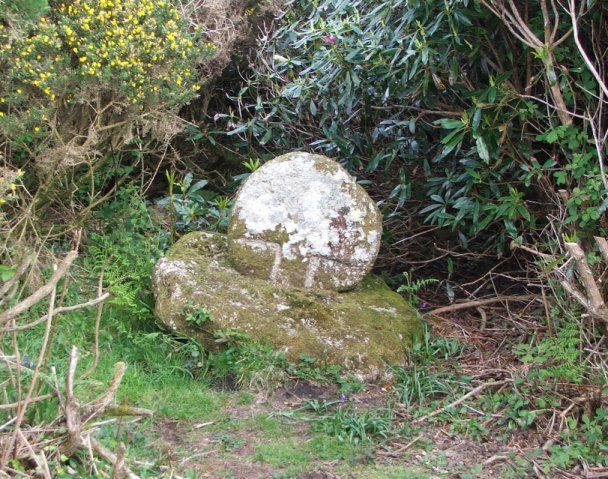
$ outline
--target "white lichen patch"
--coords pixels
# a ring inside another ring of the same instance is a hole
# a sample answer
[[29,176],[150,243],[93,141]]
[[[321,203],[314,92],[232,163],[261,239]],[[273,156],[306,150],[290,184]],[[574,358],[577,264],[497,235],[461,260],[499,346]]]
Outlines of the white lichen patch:
[[165,258],[161,258],[158,262],[156,266],[159,273],[155,278],[160,278],[169,277],[178,279],[172,291],[174,297],[179,300],[183,295],[183,286],[196,287],[196,283],[192,277],[191,270],[195,265],[193,262],[185,261],[169,261]]
[[[347,289],[357,284],[370,269],[378,253],[381,233],[381,216],[375,204],[352,176],[337,163],[323,156],[298,152],[284,155],[269,162],[252,174],[241,188],[235,201],[229,234],[230,241],[241,246],[232,253],[234,261],[255,274],[271,274],[268,279],[296,286],[311,288]],[[266,256],[273,264],[253,260],[247,255],[257,255],[267,250],[277,251],[276,257]],[[302,275],[294,264],[302,264]]]
[[396,309],[394,308],[375,307],[371,307],[369,308],[373,310],[379,312],[387,313],[393,316],[395,316],[398,314]]
[[332,348],[342,348],[344,344],[344,340],[342,339],[338,339],[327,337],[320,337],[319,340],[325,345]]

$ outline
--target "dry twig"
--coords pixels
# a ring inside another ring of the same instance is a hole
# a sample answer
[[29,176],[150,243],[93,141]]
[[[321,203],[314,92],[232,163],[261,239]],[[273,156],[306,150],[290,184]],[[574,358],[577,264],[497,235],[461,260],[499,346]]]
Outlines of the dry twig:
[[421,417],[414,420],[412,424],[417,424],[425,421],[461,404],[470,398],[479,395],[483,391],[488,388],[501,386],[512,382],[512,379],[504,379],[506,380],[492,381],[487,382],[481,384],[463,396],[447,405],[434,411],[433,412]]
[[518,295],[513,296],[501,296],[480,300],[462,302],[434,309],[425,314],[437,315],[448,312],[452,312],[465,309],[474,308],[478,308],[485,305],[510,301],[528,301],[536,299],[536,295]]
[[51,294],[55,289],[58,283],[67,272],[78,254],[76,250],[73,250],[68,253],[61,264],[57,268],[48,283],[37,290],[32,294],[4,312],[0,313],[0,325],[4,325],[10,320],[18,316]]

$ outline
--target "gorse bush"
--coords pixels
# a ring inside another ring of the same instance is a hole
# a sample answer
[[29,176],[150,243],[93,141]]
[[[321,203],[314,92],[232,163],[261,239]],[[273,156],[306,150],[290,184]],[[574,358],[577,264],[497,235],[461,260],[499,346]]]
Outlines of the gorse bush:
[[[276,150],[307,148],[320,151],[345,161],[351,168],[390,178],[394,186],[391,198],[398,208],[411,198],[422,200],[420,215],[426,222],[457,231],[463,247],[477,237],[502,249],[510,239],[529,240],[547,223],[547,213],[566,208],[565,223],[585,234],[605,231],[597,222],[608,204],[607,190],[601,176],[599,156],[607,151],[596,133],[605,116],[601,109],[601,89],[574,43],[569,14],[557,6],[545,17],[537,1],[522,2],[529,30],[542,39],[544,19],[555,25],[555,35],[564,35],[560,42],[555,38],[533,48],[519,40],[488,7],[502,2],[372,0],[322,0],[314,2],[290,1],[277,31],[262,38],[254,73],[236,96],[242,115],[227,117],[235,126],[229,131],[252,144]],[[579,17],[579,35],[590,50],[605,51],[605,40],[591,32],[605,29],[606,4],[590,1]]]
[[[3,41],[0,57],[6,75],[3,83],[5,108],[3,124],[4,128],[17,125],[27,116],[43,120],[64,102],[69,104],[88,100],[91,93],[115,94],[115,101],[123,101],[125,107],[133,103],[140,110],[162,102],[169,108],[190,100],[199,89],[194,68],[203,59],[210,56],[215,49],[211,42],[202,43],[200,30],[191,29],[176,7],[167,1],[98,1],[77,0],[73,2],[54,4],[51,14],[41,16],[28,22],[19,22],[20,29],[0,24],[0,37]],[[37,130],[45,125],[42,121]]]
[[[4,73],[1,91],[1,127],[15,149],[31,147],[38,142],[53,141],[46,136],[64,120],[56,114],[72,110],[69,105],[88,104],[94,97],[98,115],[110,120],[120,107],[123,120],[126,112],[134,110],[145,113],[160,106],[170,109],[191,100],[200,88],[195,66],[213,54],[215,48],[211,42],[203,43],[200,29],[190,27],[177,8],[168,1],[101,1],[77,0],[73,2],[53,3],[51,10],[34,18],[12,24],[9,8],[0,27],[0,64]],[[102,125],[111,128],[110,124],[102,120]]]
[[11,201],[15,201],[18,197],[18,191],[21,186],[22,188],[21,180],[23,176],[23,171],[19,169],[18,170],[0,169],[0,206]]
[[[70,2],[52,2],[48,5],[13,2],[0,10],[0,70],[4,73],[0,88],[0,143],[10,168],[26,170],[25,183],[29,194],[27,212],[34,224],[51,208],[57,210],[57,217],[68,218],[80,210],[84,216],[107,198],[109,186],[124,183],[137,165],[145,172],[147,155],[153,155],[182,130],[182,124],[176,113],[178,109],[195,98],[207,78],[202,72],[202,65],[211,61],[218,49],[207,35],[203,25],[190,20],[188,10],[168,0],[152,1],[75,0]],[[10,215],[15,218],[21,215],[17,209]]]

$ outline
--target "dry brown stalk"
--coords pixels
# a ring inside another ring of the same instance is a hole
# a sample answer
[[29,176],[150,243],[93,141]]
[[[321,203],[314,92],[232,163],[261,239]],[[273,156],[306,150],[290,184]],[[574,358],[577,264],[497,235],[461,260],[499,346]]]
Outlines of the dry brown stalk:
[[595,236],[594,238],[599,248],[603,258],[606,263],[608,264],[608,241],[604,238]]
[[48,464],[45,459],[42,459],[44,453],[41,449],[41,458],[36,454],[33,448],[21,430],[16,431],[19,436],[20,441],[24,444],[29,454],[31,459],[37,464],[39,470],[41,470],[43,475],[45,479],[51,479],[52,476],[48,467]]
[[109,406],[104,409],[103,414],[105,416],[121,417],[126,416],[140,416],[149,417],[153,416],[153,411],[145,408],[134,407],[126,405],[122,405],[118,406]]
[[[56,308],[54,313],[55,317],[59,314],[72,311],[83,309],[103,302],[109,297],[109,293],[106,292],[96,298],[86,302],[75,305]],[[30,329],[40,324],[45,322],[49,317],[45,315],[30,323],[24,324],[26,325],[8,327],[0,331],[1,333],[5,333],[16,332],[25,330]]]
[[0,325],[4,325],[10,320],[17,317],[24,312],[51,294],[55,289],[58,283],[68,271],[71,265],[76,258],[78,254],[76,250],[71,250],[66,256],[60,265],[56,269],[48,283],[43,286],[26,298],[22,300],[12,307],[0,314]]
[[81,434],[81,423],[79,411],[80,407],[74,395],[73,387],[78,359],[78,353],[77,349],[74,345],[71,351],[68,372],[65,385],[65,394],[64,413],[67,430],[66,434],[67,438],[61,446],[62,453],[69,457],[84,443]]
[[[0,466],[2,466],[7,462],[10,452],[17,444],[20,436],[20,427],[31,399],[38,380],[38,378],[48,343],[53,314],[56,291],[56,282],[55,282],[50,293],[51,297],[49,305],[48,317],[42,342],[41,348],[32,376],[30,384],[25,397],[19,404],[14,428],[14,432],[9,442],[9,447],[5,450],[0,459]],[[19,358],[17,357],[18,362],[19,364]],[[66,269],[62,275],[65,274]]]
[[[117,456],[98,442],[97,440],[91,437],[90,439],[92,448],[95,453],[100,457],[112,464],[117,464],[118,460]],[[125,475],[130,479],[139,479],[139,476],[134,473],[133,471],[123,464],[122,469]]]
[[17,285],[21,277],[29,267],[35,257],[32,255],[28,255],[19,265],[16,269],[14,276],[9,280],[4,283],[0,289],[0,306],[6,301],[11,298],[12,295],[8,294],[13,287]]
[[608,325],[608,308],[603,298],[592,271],[587,261],[586,256],[583,250],[577,243],[565,242],[564,245],[568,252],[575,262],[581,284],[584,289],[584,293],[580,293],[575,296],[587,310],[590,315],[600,320]]
[[[103,302],[100,302],[98,305],[94,328],[94,356],[92,366],[81,376],[81,380],[88,377],[96,370],[98,364],[99,356],[99,331],[101,319],[103,311]],[[97,296],[100,297],[103,292],[103,285],[104,271],[107,264],[107,260],[101,271],[98,283]]]
[[93,402],[89,412],[85,413],[86,419],[83,421],[86,422],[92,418],[97,416],[108,408],[113,401],[116,393],[120,385],[126,370],[126,364],[123,362],[119,362],[115,364],[114,371],[114,378],[110,386],[107,391]]
[[510,301],[528,301],[536,299],[537,295],[516,295],[512,296],[501,296],[480,300],[468,301],[454,304],[434,309],[425,314],[437,315],[448,312],[452,312],[464,309],[474,308],[478,308],[485,305]]
[[[115,396],[126,370],[126,365],[121,362],[116,364],[114,377],[106,392],[85,408],[81,407],[74,393],[74,389],[78,360],[78,352],[75,346],[71,351],[68,371],[65,381],[64,394],[61,393],[55,369],[50,368],[55,392],[48,394],[36,394],[46,355],[51,346],[51,334],[54,320],[58,314],[97,305],[98,309],[95,323],[96,335],[96,360],[99,356],[98,332],[102,305],[110,293],[103,293],[101,277],[98,288],[98,297],[86,302],[70,306],[55,307],[58,283],[67,273],[77,255],[76,246],[59,265],[55,265],[53,274],[48,282],[29,296],[0,314],[0,334],[12,334],[13,351],[9,354],[0,353],[9,373],[6,383],[11,384],[17,389],[17,401],[0,405],[0,410],[15,409],[15,415],[0,428],[11,427],[10,431],[1,437],[2,449],[0,460],[0,470],[12,472],[7,469],[9,459],[13,458],[30,460],[45,478],[52,478],[45,453],[38,445],[54,443],[59,444],[58,452],[69,457],[82,448],[91,455],[93,467],[97,472],[94,455],[113,464],[113,477],[128,477],[133,479],[138,477],[125,465],[125,452],[124,445],[117,456],[97,442],[91,435],[104,421],[85,428],[84,424],[100,416],[152,416],[152,411],[141,408],[114,406]],[[25,392],[21,393],[22,368],[16,333],[45,323],[41,347],[31,374],[31,379]],[[45,401],[55,397],[58,399],[61,413],[53,423],[47,426],[35,428],[23,426],[27,408],[33,403]],[[50,296],[47,314],[29,323],[17,325],[16,319],[34,305]],[[17,273],[11,282],[2,286],[4,297],[17,286],[31,263],[27,257],[17,269]],[[57,437],[48,438],[56,432]]]
[[480,0],[483,5],[501,20],[503,24],[512,35],[523,44],[539,53],[545,68],[545,75],[558,116],[562,125],[571,125],[573,120],[565,101],[556,76],[559,69],[553,53],[554,48],[571,35],[571,29],[558,39],[556,35],[559,24],[559,13],[556,8],[552,8],[550,13],[546,0],[539,0],[544,24],[544,37],[542,41],[530,28],[526,19],[522,18],[517,4],[512,0]]
[[[46,394],[32,398],[31,398],[29,402],[32,403],[44,401],[52,398],[55,397],[55,394],[49,394],[51,393],[47,394]],[[14,409],[18,408],[21,404],[21,402],[16,402],[12,403],[0,404],[0,410]]]
[[125,453],[126,449],[125,444],[121,442],[118,448],[118,452],[114,466],[112,474],[112,479],[120,479],[123,475],[123,470],[125,459]]
[[[584,250],[578,243],[570,242],[564,242],[563,245],[568,255],[574,263],[578,276],[578,284],[561,270],[561,268],[553,268],[552,271],[561,285],[568,294],[584,307],[588,314],[594,318],[599,320],[604,324],[608,324],[608,307],[600,289],[599,280],[595,278],[594,274],[587,260]],[[524,250],[552,263],[557,263],[557,259],[553,256],[542,253],[534,249],[515,244],[512,247]],[[594,237],[604,261],[608,264],[608,242],[605,238]]]
[[458,399],[443,407],[436,410],[431,413],[421,417],[417,419],[412,422],[414,424],[418,424],[438,415],[447,410],[455,407],[461,404],[470,398],[478,395],[486,389],[488,388],[502,386],[509,383],[514,381],[511,379],[504,379],[506,380],[492,381],[486,382],[481,384]]
[[[76,398],[73,390],[78,360],[77,348],[73,346],[70,357],[69,370],[66,379],[64,409],[64,419],[67,429],[66,438],[60,446],[61,453],[70,456],[80,449],[91,449],[95,454],[114,465],[115,478],[125,475],[131,479],[139,477],[131,471],[124,463],[124,450],[121,457],[120,450],[118,456],[107,449],[91,436],[94,427],[84,429],[84,425],[93,418],[105,414],[109,414],[114,410],[120,410],[112,406],[116,394],[126,370],[126,364],[121,362],[116,363],[114,377],[107,391],[93,402],[93,406],[86,411],[81,407]],[[138,415],[152,415],[152,411],[136,408],[121,410],[123,416],[132,412]]]

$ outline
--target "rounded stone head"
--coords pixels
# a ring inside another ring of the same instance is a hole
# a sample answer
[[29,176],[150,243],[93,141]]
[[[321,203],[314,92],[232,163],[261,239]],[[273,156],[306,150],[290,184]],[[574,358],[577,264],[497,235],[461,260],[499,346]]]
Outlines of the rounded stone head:
[[381,215],[377,207],[362,187],[336,162],[324,156],[300,152],[293,152],[273,159],[252,173],[237,193],[228,230],[229,254],[234,266],[239,272],[293,287],[326,289],[342,291],[350,289],[360,282],[372,267],[379,249],[382,229]]

